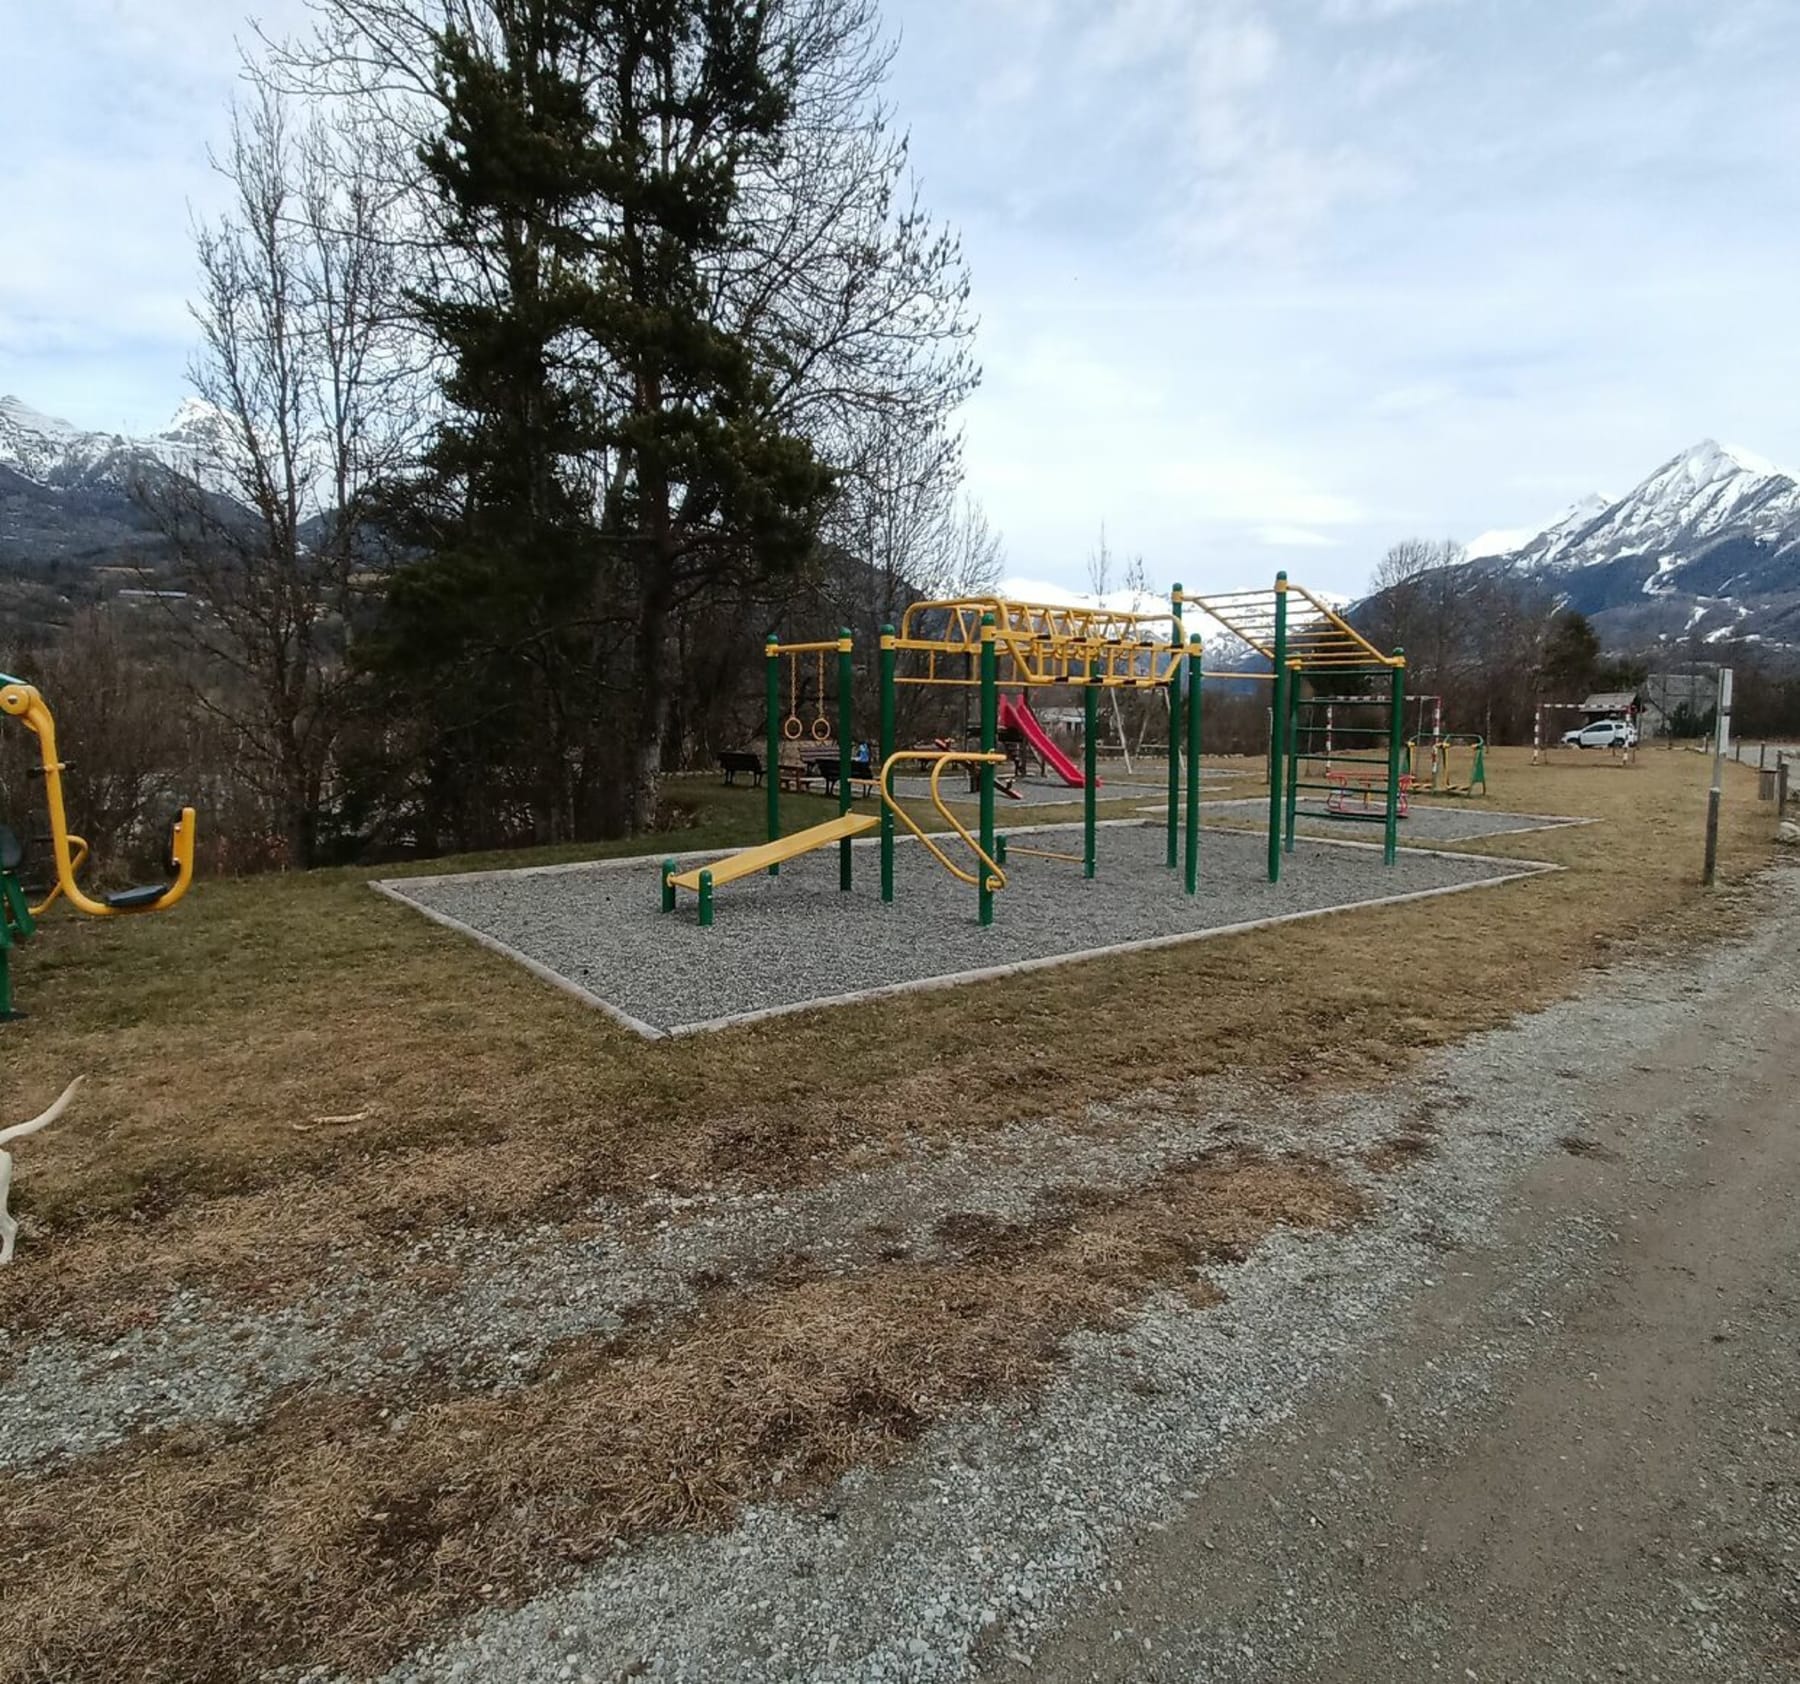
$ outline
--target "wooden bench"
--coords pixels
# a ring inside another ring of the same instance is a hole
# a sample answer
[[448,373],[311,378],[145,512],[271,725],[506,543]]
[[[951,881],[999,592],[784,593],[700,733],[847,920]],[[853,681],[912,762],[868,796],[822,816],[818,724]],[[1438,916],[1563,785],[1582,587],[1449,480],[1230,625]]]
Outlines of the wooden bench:
[[[835,793],[840,769],[840,762],[836,756],[817,756],[808,758],[806,763],[810,770],[810,775],[821,781],[828,796]],[[875,794],[877,781],[875,771],[868,760],[853,760],[851,764],[851,783],[853,796],[871,797]]]
[[736,776],[740,773],[750,774],[753,779],[753,787],[760,787],[765,772],[759,756],[753,753],[738,751],[728,751],[718,754],[718,760],[724,776],[724,783],[729,786],[735,784]]

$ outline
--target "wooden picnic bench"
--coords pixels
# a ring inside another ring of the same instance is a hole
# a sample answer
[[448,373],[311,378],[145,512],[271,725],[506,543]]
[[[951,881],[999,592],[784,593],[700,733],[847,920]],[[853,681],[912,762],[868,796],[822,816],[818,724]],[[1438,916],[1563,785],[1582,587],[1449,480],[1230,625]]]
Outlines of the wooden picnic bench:
[[758,754],[742,751],[724,751],[717,756],[724,776],[723,780],[726,785],[734,785],[737,775],[741,773],[752,775],[753,787],[760,787],[764,773],[762,761]]
[[[806,764],[810,770],[810,775],[822,781],[827,796],[835,794],[841,763],[837,756],[806,756]],[[877,781],[874,767],[867,759],[851,761],[851,783],[853,796],[870,797],[874,795]]]

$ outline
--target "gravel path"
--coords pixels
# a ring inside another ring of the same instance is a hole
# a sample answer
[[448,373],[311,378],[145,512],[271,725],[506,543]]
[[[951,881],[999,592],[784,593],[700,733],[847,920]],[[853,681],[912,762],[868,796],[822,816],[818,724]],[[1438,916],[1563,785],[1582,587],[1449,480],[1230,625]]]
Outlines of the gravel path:
[[[1277,1235],[1241,1266],[1207,1271],[1229,1300],[1207,1313],[1159,1298],[1123,1333],[1076,1340],[1066,1374],[1039,1400],[978,1411],[929,1435],[902,1464],[848,1478],[818,1502],[757,1508],[724,1536],[675,1538],[628,1552],[522,1609],[479,1619],[466,1634],[395,1669],[391,1680],[797,1679],[922,1684],[985,1673],[1062,1679],[1219,1680],[1495,1678],[1771,1679],[1767,1631],[1791,1592],[1796,1532],[1793,1299],[1763,1298],[1733,1399],[1785,1458],[1774,1481],[1755,1465],[1729,1466],[1741,1538],[1721,1546],[1700,1522],[1681,1555],[1643,1557],[1622,1540],[1597,1584],[1613,1601],[1577,1626],[1539,1628],[1520,1668],[1485,1671],[1480,1626],[1444,1627],[1428,1565],[1385,1573],[1386,1605],[1361,1634],[1369,1670],[1332,1666],[1332,1632],[1352,1627],[1361,1601],[1349,1558],[1383,1546],[1354,1529],[1333,1535],[1349,1554],[1315,1582],[1288,1571],[1280,1540],[1332,1528],[1341,1511],[1271,1508],[1255,1484],[1230,1507],[1231,1476],[1252,1457],[1297,1460],[1314,1407],[1347,1391],[1420,1448],[1417,1475],[1428,1505],[1436,1468],[1489,1434],[1495,1392],[1526,1382],[1547,1354],[1565,1386],[1567,1362],[1624,1360],[1631,1332],[1594,1327],[1605,1354],[1558,1348],[1555,1330],[1608,1277],[1624,1226],[1685,1179],[1704,1187],[1707,1135],[1753,1124],[1724,1090],[1748,1049],[1780,1043],[1800,1002],[1800,873],[1785,872],[1760,891],[1775,914],[1751,941],[1678,964],[1619,967],[1581,997],[1445,1052],[1410,1080],[1358,1097],[1237,1097],[1238,1115],[1212,1118],[1212,1133],[1272,1148],[1300,1145],[1338,1161],[1424,1122],[1441,1129],[1434,1154],[1380,1184],[1380,1212],[1352,1233]],[[1548,1159],[1611,1175],[1612,1204],[1537,1209],[1534,1181]],[[1164,1601],[1141,1627],[1124,1600],[1165,1532],[1181,1545]],[[1330,1464],[1347,1486],[1372,1480],[1358,1513],[1365,1528],[1389,1506],[1371,1458]],[[1180,1584],[1211,1571],[1255,1593],[1220,1608],[1180,1600]],[[1791,1212],[1795,1131],[1780,1128],[1782,1185],[1764,1199]],[[1537,1477],[1554,1483],[1559,1450],[1581,1462],[1579,1441],[1536,1443]],[[1265,1550],[1207,1568],[1203,1559],[1220,1537]],[[1466,1581],[1447,1564],[1445,1606],[1475,1610]],[[1440,1360],[1418,1359],[1407,1337],[1436,1324]],[[1467,1336],[1459,1330],[1458,1280],[1483,1310]],[[1726,1475],[1709,1457],[1691,1502],[1720,1503],[1705,1485]],[[1499,1475],[1488,1506],[1505,1515],[1519,1492]],[[1636,1476],[1654,1486],[1666,1473],[1656,1460]],[[1604,1493],[1603,1467],[1582,1483]]]
[[[1415,846],[1521,832],[1560,828],[1594,821],[1573,817],[1493,811],[1473,804],[1466,806],[1430,806],[1415,803],[1400,824],[1400,844]],[[1380,822],[1333,819],[1310,813],[1302,806],[1296,815],[1297,834],[1348,840],[1380,840]],[[1235,823],[1254,822],[1266,833],[1268,808],[1266,798],[1210,802],[1205,810],[1207,820],[1226,818]]]
[[[1386,897],[1477,886],[1521,873],[1521,863],[1406,851],[1391,869],[1366,850],[1302,844],[1287,862],[1280,885],[1266,882],[1263,846],[1251,835],[1209,830],[1203,844],[1201,893],[1189,900],[1165,866],[1162,828],[1124,823],[1101,831],[1099,875],[1084,882],[1078,868],[1041,860],[1017,860],[990,929],[976,923],[974,896],[913,844],[896,850],[896,900],[885,906],[875,892],[876,856],[872,845],[857,848],[858,892],[839,893],[834,849],[784,864],[779,878],[749,877],[719,890],[716,926],[700,929],[689,894],[672,916],[659,912],[656,866],[646,861],[395,881],[388,892],[468,928],[604,1001],[655,1032],[711,1025],[737,1016],[797,1007],[835,997],[1130,944],[1165,941],[1252,922],[1351,906]],[[1079,832],[1034,832],[1041,845],[1079,850]]]
[[775,1194],[667,1194],[643,1207],[591,1204],[569,1227],[545,1226],[521,1235],[446,1233],[408,1248],[399,1279],[369,1280],[354,1254],[328,1260],[308,1297],[275,1311],[220,1302],[196,1291],[170,1295],[131,1334],[104,1338],[54,1329],[19,1344],[0,1331],[0,1468],[92,1453],[139,1431],[193,1423],[247,1424],[268,1413],[288,1386],[353,1393],[389,1391],[422,1370],[456,1391],[503,1390],[531,1380],[559,1340],[667,1320],[696,1303],[696,1283],[741,1280],[774,1258],[803,1253],[829,1275],[876,1268],[897,1246],[922,1262],[945,1250],[936,1224],[950,1213],[1023,1219],[1036,1213],[1041,1195],[1064,1185],[1133,1189],[1212,1144],[1235,1123],[1171,1117],[1152,1094],[1130,1107],[1094,1107],[1077,1133],[1062,1121],[1010,1128],[928,1158],[908,1159],[849,1175],[820,1188]]

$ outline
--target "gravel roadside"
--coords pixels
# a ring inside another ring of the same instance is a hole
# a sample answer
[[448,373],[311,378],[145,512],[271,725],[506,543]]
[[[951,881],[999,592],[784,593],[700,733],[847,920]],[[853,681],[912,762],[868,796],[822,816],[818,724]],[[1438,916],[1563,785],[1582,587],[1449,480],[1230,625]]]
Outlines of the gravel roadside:
[[[1375,1093],[1310,1100],[1234,1095],[1235,1115],[1210,1114],[1210,1134],[1274,1150],[1297,1146],[1345,1162],[1402,1137],[1429,1137],[1431,1149],[1401,1174],[1371,1178],[1382,1200],[1374,1219],[1346,1235],[1278,1234],[1238,1267],[1208,1271],[1228,1301],[1204,1314],[1171,1297],[1151,1303],[1125,1332],[1074,1340],[1066,1374],[1040,1398],[982,1410],[930,1434],[900,1465],[852,1476],[817,1501],[755,1508],[723,1536],[673,1538],[628,1552],[520,1609],[492,1615],[388,1675],[397,1684],[447,1679],[777,1678],[921,1683],[1028,1666],[1078,1606],[1122,1585],[1114,1559],[1191,1513],[1202,1488],[1278,1437],[1300,1410],[1376,1361],[1402,1307],[1440,1291],[1460,1251],[1475,1256],[1503,1247],[1522,1187],[1547,1158],[1583,1154],[1623,1088],[1646,1077],[1664,1102],[1645,1107],[1631,1134],[1630,1184],[1651,1189],[1678,1173],[1714,1088],[1755,1048],[1785,1043],[1800,993],[1800,872],[1772,873],[1752,890],[1771,914],[1750,941],[1677,962],[1616,967],[1582,996],[1439,1055],[1412,1078]],[[1495,1284],[1494,1296],[1528,1335],[1542,1306],[1603,1267],[1612,1230],[1577,1212],[1531,1230],[1531,1246]],[[1230,1634],[1229,1663],[1197,1646],[1185,1659],[1120,1626],[1110,1678],[1312,1678],[1317,1672],[1258,1670],[1257,1633]],[[1482,1345],[1417,1390],[1439,1419],[1470,1422],[1518,1348]],[[1667,1677],[1751,1678],[1729,1621],[1670,1629],[1710,1671],[1670,1669]],[[1093,1649],[1079,1649],[1035,1676],[1099,1677]],[[1293,1616],[1275,1607],[1274,1637],[1294,1628]]]

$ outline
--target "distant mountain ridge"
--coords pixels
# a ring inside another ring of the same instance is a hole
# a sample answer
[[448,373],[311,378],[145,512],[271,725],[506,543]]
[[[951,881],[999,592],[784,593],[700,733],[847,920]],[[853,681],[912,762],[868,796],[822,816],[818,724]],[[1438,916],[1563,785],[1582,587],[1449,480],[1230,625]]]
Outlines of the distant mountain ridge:
[[133,493],[136,487],[159,476],[179,474],[207,481],[219,456],[226,420],[218,410],[194,398],[183,401],[166,427],[145,437],[90,430],[38,411],[15,396],[0,396],[0,572],[23,578],[69,577],[105,565],[157,568],[167,557],[167,543]]
[[104,482],[123,482],[149,462],[190,475],[200,476],[216,450],[225,418],[216,408],[194,397],[183,400],[168,426],[150,435],[136,436],[85,429],[36,410],[14,395],[0,396],[0,466],[35,482],[54,489],[72,489]]
[[[1637,649],[1690,638],[1715,641],[1730,637],[1800,648],[1800,480],[1754,453],[1707,439],[1666,461],[1623,498],[1590,497],[1537,534],[1490,534],[1471,547],[1470,568],[1527,577],[1590,618],[1610,649]],[[1508,548],[1496,541],[1506,537],[1519,540]]]

